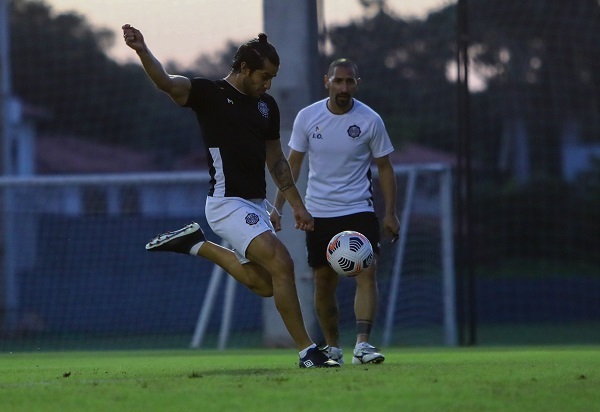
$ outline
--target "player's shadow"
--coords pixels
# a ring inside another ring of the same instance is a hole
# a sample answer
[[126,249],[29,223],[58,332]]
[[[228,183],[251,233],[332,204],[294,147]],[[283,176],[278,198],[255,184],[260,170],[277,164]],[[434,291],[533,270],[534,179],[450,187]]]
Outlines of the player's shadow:
[[[193,379],[208,377],[219,376],[271,376],[274,378],[287,379],[289,378],[281,375],[288,375],[291,368],[283,367],[279,367],[277,368],[262,368],[230,369],[213,369],[198,371],[194,371],[187,375],[188,378]],[[317,368],[320,369],[328,370],[331,368]],[[299,370],[299,369],[296,363],[294,367]],[[337,370],[340,368],[332,368],[331,369]]]

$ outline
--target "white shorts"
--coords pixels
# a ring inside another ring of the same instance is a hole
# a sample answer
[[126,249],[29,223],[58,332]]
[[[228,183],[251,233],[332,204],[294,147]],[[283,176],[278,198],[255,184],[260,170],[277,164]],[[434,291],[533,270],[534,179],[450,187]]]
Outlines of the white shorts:
[[267,210],[267,206],[268,202],[264,199],[249,200],[237,197],[216,197],[208,196],[206,200],[205,209],[205,214],[207,221],[213,232],[224,240],[229,243],[241,263],[246,263],[250,262],[245,256],[246,250],[251,241],[259,235],[267,231],[275,232],[270,220]]

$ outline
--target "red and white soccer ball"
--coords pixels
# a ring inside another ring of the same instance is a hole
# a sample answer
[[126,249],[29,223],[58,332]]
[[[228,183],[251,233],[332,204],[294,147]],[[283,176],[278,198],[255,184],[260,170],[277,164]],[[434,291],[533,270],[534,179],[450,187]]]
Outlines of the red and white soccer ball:
[[371,265],[373,261],[373,251],[372,246],[368,239],[361,233],[354,231],[344,231],[335,235],[330,241],[327,248],[326,255],[328,263],[339,275],[350,277],[356,276]]

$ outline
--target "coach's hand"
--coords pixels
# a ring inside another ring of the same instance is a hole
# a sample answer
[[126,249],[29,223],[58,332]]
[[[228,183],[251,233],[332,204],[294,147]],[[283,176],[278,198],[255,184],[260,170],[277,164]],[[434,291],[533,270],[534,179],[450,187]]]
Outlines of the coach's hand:
[[398,240],[399,235],[400,223],[398,218],[395,213],[386,213],[383,218],[383,222],[384,234],[392,236],[392,243]]
[[305,231],[314,231],[314,221],[312,216],[303,206],[302,208],[293,208],[295,221],[296,223],[294,228]]

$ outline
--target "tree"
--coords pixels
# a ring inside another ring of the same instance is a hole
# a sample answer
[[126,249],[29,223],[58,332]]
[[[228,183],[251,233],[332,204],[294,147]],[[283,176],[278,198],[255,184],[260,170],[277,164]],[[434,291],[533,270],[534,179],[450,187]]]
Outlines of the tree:
[[[327,58],[350,57],[359,64],[361,80],[360,99],[375,108],[385,120],[393,140],[399,144],[410,141],[423,143],[448,151],[453,150],[454,138],[450,131],[455,130],[455,88],[446,75],[447,65],[454,57],[454,14],[450,8],[438,13],[431,14],[426,21],[415,20],[406,21],[386,13],[384,8],[380,8],[378,14],[350,24],[331,28],[327,34],[334,49]],[[428,110],[435,110],[435,116],[428,117]]]
[[[560,154],[562,130],[568,122],[575,120],[583,125],[581,140],[600,141],[600,120],[598,108],[600,100],[598,63],[600,59],[600,6],[596,0],[585,0],[574,2],[550,2],[542,0],[481,0],[469,3],[468,13],[470,38],[471,80],[479,81],[480,88],[472,93],[474,109],[471,113],[475,141],[473,150],[478,161],[496,173],[501,172],[498,155],[502,150],[503,129],[520,118],[527,136],[533,175],[560,176]],[[378,13],[348,25],[330,28],[328,36],[333,48],[328,58],[346,56],[358,61],[363,81],[359,96],[380,111],[390,128],[392,136],[399,142],[414,141],[452,152],[456,133],[456,97],[455,76],[457,7],[453,4],[433,13],[422,20],[405,20],[386,13],[385,2],[377,1]]]
[[469,12],[472,25],[471,50],[475,68],[486,82],[487,88],[484,98],[494,101],[497,108],[497,116],[505,121],[521,117],[526,125],[534,175],[561,176],[560,153],[565,126],[574,121],[585,125],[581,140],[598,140],[600,125],[596,108],[600,99],[600,91],[597,86],[599,78],[597,67],[600,56],[600,34],[597,29],[600,23],[600,7],[596,0],[584,0],[576,2],[549,2],[541,0],[513,1],[488,0],[484,2],[474,2]]
[[47,134],[58,134],[107,143],[126,145],[148,150],[162,150],[161,159],[169,158],[168,153],[180,153],[189,149],[192,140],[198,140],[197,127],[192,114],[180,110],[152,85],[138,65],[120,65],[107,57],[106,50],[114,42],[115,33],[108,29],[94,29],[82,16],[71,13],[54,15],[50,7],[41,1],[23,0],[11,0],[11,53],[14,93],[27,104],[38,107],[50,113],[50,118],[39,125],[40,132]]

